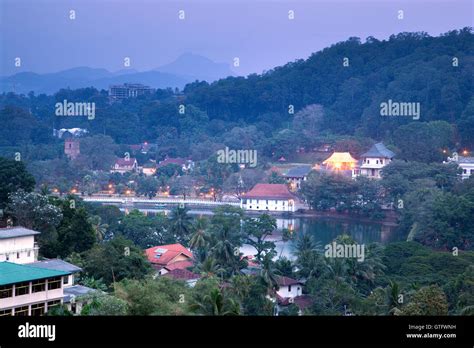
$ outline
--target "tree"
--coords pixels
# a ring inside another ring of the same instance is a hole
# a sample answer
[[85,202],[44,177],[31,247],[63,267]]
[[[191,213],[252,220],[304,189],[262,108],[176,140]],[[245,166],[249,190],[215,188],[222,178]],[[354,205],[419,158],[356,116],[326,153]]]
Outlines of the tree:
[[91,225],[95,233],[97,243],[98,242],[102,242],[107,232],[108,226],[109,228],[108,224],[106,224],[102,223],[102,220],[100,216],[96,215],[89,217],[88,221]]
[[182,281],[178,281],[164,277],[160,277],[156,279],[138,280],[125,279],[115,285],[115,296],[123,300],[127,303],[128,311],[129,315],[184,315],[188,313],[188,307],[191,300],[191,296],[189,288]]
[[274,252],[275,248],[275,243],[270,241],[265,240],[276,228],[276,219],[271,216],[267,214],[263,214],[256,218],[245,218],[244,221],[243,229],[247,236],[246,243],[254,247],[257,251],[256,257],[259,262],[261,262],[263,258],[263,253],[269,253]]
[[209,285],[205,287],[198,283],[195,288],[197,294],[190,305],[190,310],[195,313],[200,315],[217,316],[240,315],[240,305],[225,291],[216,286],[209,289]]
[[98,292],[94,292],[91,294],[86,295],[81,299],[86,303],[83,307],[81,313],[82,316],[120,316],[127,315],[127,304],[125,301],[114,296]]
[[120,234],[131,241],[138,246],[142,248],[146,248],[174,241],[173,235],[168,231],[168,222],[166,216],[163,214],[158,214],[154,216],[145,216],[145,214],[136,209],[134,209],[120,220],[120,224],[115,229],[114,234]]
[[142,250],[138,248],[130,241],[121,236],[115,236],[112,240],[103,242],[84,253],[84,269],[87,275],[97,279],[102,279],[108,285],[126,278],[129,279],[142,279],[152,271],[151,267]]
[[26,192],[31,192],[35,185],[35,181],[32,175],[26,171],[24,163],[20,161],[15,161],[0,157],[0,209],[4,209],[9,201],[9,195],[21,189]]
[[49,250],[49,257],[58,256],[65,257],[73,252],[80,253],[89,249],[96,243],[96,236],[93,228],[89,221],[89,217],[87,212],[80,202],[71,196],[63,200],[56,199],[54,202],[62,211],[63,217],[57,228],[57,235],[58,233],[57,243],[53,246],[53,250]]
[[115,152],[118,150],[118,147],[110,136],[98,134],[88,137],[81,138],[80,147],[80,151],[81,153],[77,160],[89,169],[92,170],[110,170],[110,169],[116,158]]
[[432,285],[430,286],[421,288],[414,294],[410,302],[405,306],[401,310],[401,315],[429,315],[433,316],[446,315],[448,314],[448,304],[444,292],[436,285]]
[[138,178],[138,183],[136,192],[141,195],[145,195],[149,197],[150,199],[156,196],[157,190],[158,192],[159,182],[157,178],[152,176],[149,177],[147,176],[143,177]]
[[186,207],[182,207],[178,206],[172,210],[169,220],[169,226],[171,234],[180,242],[187,243],[192,229],[192,218],[188,213],[189,209]]

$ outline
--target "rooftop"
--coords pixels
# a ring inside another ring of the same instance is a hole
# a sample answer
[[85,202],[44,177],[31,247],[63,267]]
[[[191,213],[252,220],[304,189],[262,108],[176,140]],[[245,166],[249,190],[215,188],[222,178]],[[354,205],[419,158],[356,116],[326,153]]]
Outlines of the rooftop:
[[81,268],[62,260],[58,259],[49,259],[51,260],[46,260],[38,261],[31,263],[27,264],[27,265],[39,268],[55,270],[67,272],[74,273],[82,271],[82,269]]
[[119,164],[118,165],[123,167],[126,166],[132,166],[136,161],[136,159],[134,158],[129,158],[128,160],[124,158],[118,158],[115,162],[115,164]]
[[456,162],[461,163],[474,163],[474,157],[468,157],[462,156],[458,156],[458,161]]
[[311,165],[307,165],[309,166],[300,166],[291,168],[284,174],[282,175],[285,177],[299,177],[303,178],[303,177],[307,176],[312,169]]
[[19,226],[14,227],[0,228],[0,239],[5,239],[19,237],[34,235],[40,234],[40,232],[39,232]]
[[281,199],[292,199],[296,198],[289,192],[287,185],[283,184],[256,184],[251,190],[242,196],[242,198],[260,198]]
[[178,243],[174,244],[166,245],[152,247],[145,250],[148,260],[152,263],[162,265],[167,265],[174,259],[178,256],[182,254],[191,259],[193,258],[192,252],[187,249],[182,245]]
[[59,276],[69,275],[71,273],[62,271],[33,267],[28,265],[18,264],[7,262],[0,262],[0,286],[10,284],[54,277]]
[[353,158],[349,152],[334,152],[331,156],[324,161],[323,160],[323,164],[343,163],[357,163],[357,160]]
[[64,290],[64,302],[67,303],[71,302],[71,299],[89,294],[89,293],[98,291],[100,290],[93,289],[85,286],[79,285],[73,285],[75,286],[65,287]]
[[185,280],[183,281],[199,279],[200,275],[185,269],[175,269],[171,271],[162,276],[178,280]]
[[303,284],[302,282],[288,277],[283,276],[279,276],[278,278],[277,276],[277,284],[280,286],[286,286],[290,285]]
[[386,148],[384,144],[382,143],[376,143],[366,152],[361,155],[361,157],[367,157],[388,158],[392,159],[395,155],[393,152]]

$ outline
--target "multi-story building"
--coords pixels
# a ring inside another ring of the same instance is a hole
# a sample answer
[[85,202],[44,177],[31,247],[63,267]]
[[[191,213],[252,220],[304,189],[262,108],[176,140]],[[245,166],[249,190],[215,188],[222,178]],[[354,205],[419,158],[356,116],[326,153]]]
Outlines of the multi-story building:
[[81,271],[79,267],[59,259],[50,259],[38,261],[38,247],[35,241],[35,236],[41,233],[22,227],[0,228],[0,315],[42,315],[54,306],[65,305],[74,315],[79,313],[85,301],[80,297],[96,290],[75,284],[74,276]]
[[145,85],[139,84],[126,83],[122,85],[113,85],[109,87],[109,97],[116,100],[136,97],[142,95],[154,93],[155,89]]
[[361,155],[360,167],[358,168],[359,172],[358,174],[365,177],[380,179],[381,175],[382,168],[389,164],[395,155],[392,151],[388,150],[383,143],[377,143],[372,146],[369,150]]
[[38,256],[38,247],[35,241],[35,236],[40,233],[23,227],[9,227],[7,228],[0,228],[0,262],[7,261],[14,263],[21,264],[31,263],[36,261]]
[[286,180],[290,188],[290,190],[294,192],[299,190],[301,187],[302,182],[307,180],[308,175],[312,169],[313,168],[309,165],[305,166],[301,166],[290,168],[287,172],[283,174],[283,176]]
[[0,262],[0,316],[11,315],[17,316],[42,315],[53,307],[61,305],[64,297],[63,279],[69,277],[70,273],[62,271],[46,269],[8,262]]

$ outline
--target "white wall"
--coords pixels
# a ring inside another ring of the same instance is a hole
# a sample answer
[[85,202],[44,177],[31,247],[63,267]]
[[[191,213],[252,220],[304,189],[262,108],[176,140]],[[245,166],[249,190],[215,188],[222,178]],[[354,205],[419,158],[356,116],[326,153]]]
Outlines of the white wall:
[[295,285],[285,286],[281,286],[277,292],[278,295],[284,298],[292,298],[303,295],[302,294],[302,285],[300,284],[293,284]]
[[[7,261],[7,252],[9,255],[9,262],[23,264],[37,261],[36,260],[34,247],[34,235],[30,236],[25,236],[13,238],[0,239],[0,262]],[[17,253],[19,253],[19,258],[17,257]]]
[[263,199],[246,199],[246,204],[242,203],[245,199],[241,199],[241,206],[243,209],[255,211],[284,211],[295,212],[295,202],[292,200],[283,200],[267,199],[269,200]]

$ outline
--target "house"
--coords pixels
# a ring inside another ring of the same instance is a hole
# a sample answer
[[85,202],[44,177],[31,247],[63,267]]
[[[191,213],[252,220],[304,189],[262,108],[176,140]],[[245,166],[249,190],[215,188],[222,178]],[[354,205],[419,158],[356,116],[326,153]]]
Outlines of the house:
[[277,282],[276,299],[277,304],[276,311],[276,316],[286,309],[284,308],[294,303],[298,308],[298,314],[302,315],[304,310],[312,305],[312,301],[310,297],[302,294],[303,286],[303,282],[284,276],[280,276],[276,278]]
[[448,163],[456,163],[462,170],[461,177],[462,179],[466,179],[470,177],[474,172],[474,157],[460,156],[453,156],[452,158],[448,156]]
[[194,287],[197,282],[201,277],[200,275],[192,272],[186,269],[174,269],[163,275],[164,277],[169,278],[176,280],[180,280],[186,282],[186,284],[190,286],[190,287]]
[[193,256],[192,252],[177,242],[176,244],[157,246],[144,250],[149,261],[156,270],[158,276],[166,274],[177,269],[186,269],[193,266]]
[[24,264],[33,262],[37,260],[39,248],[35,242],[35,236],[41,233],[39,232],[19,226],[14,227],[0,228],[0,262],[5,261],[20,264]]
[[137,172],[138,170],[138,163],[136,159],[137,158],[118,158],[115,162],[110,172],[113,173],[119,173],[123,174],[127,172]]
[[70,272],[34,267],[29,265],[19,264],[5,261],[0,263],[0,316],[33,316],[42,315],[52,308],[62,305],[64,294],[63,279],[69,277]]
[[179,166],[180,166],[184,173],[185,172],[189,172],[193,170],[194,168],[194,163],[193,161],[189,159],[179,158],[172,158],[166,157],[166,158],[158,163],[157,168],[158,170],[168,165],[173,164]]
[[382,168],[389,164],[395,155],[392,151],[388,150],[383,143],[376,143],[366,152],[360,156],[361,160],[360,167],[355,175],[367,176],[365,177],[380,179],[381,175]]
[[78,139],[70,138],[65,140],[64,145],[64,152],[67,157],[73,160],[77,158],[80,154],[80,143]]
[[312,169],[313,168],[310,165],[306,166],[301,166],[290,168],[287,172],[282,175],[286,179],[291,191],[295,192],[301,188],[301,184],[302,182],[307,180],[308,175]]
[[277,276],[277,284],[278,288],[276,292],[279,297],[284,298],[294,298],[302,295],[303,282],[287,277],[283,276],[279,276],[278,278]]
[[294,195],[289,192],[287,185],[283,184],[256,184],[250,191],[240,197],[240,206],[242,209],[254,211],[264,211],[287,212],[294,212],[297,199]]

